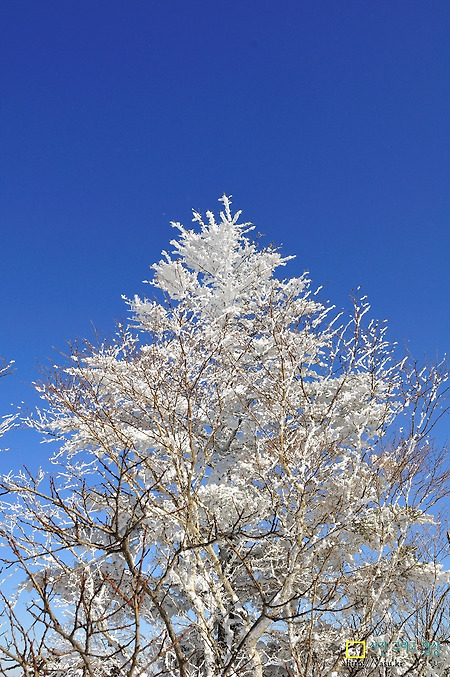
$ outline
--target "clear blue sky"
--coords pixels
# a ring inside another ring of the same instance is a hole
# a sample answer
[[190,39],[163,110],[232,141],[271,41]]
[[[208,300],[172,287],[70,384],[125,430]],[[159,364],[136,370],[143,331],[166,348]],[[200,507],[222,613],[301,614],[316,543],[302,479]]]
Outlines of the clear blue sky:
[[[120,295],[145,294],[149,268],[174,235],[168,221],[190,222],[192,210],[219,209],[218,199],[224,191],[267,238],[298,258],[285,271],[293,276],[308,268],[315,285],[326,284],[326,296],[339,307],[346,306],[351,289],[360,285],[371,301],[375,317],[389,319],[390,337],[407,343],[419,359],[448,349],[450,174],[450,3],[446,0],[357,0],[264,0],[192,1],[16,0],[2,3],[0,22],[0,174],[0,354],[16,360],[17,372],[0,383],[0,413],[6,413],[21,400],[35,402],[29,383],[36,376],[33,366],[76,337],[92,337],[92,325],[111,333],[114,320],[127,312]],[[1,455],[0,472],[21,461],[40,460],[49,450],[30,441],[22,447],[9,436],[15,455]]]

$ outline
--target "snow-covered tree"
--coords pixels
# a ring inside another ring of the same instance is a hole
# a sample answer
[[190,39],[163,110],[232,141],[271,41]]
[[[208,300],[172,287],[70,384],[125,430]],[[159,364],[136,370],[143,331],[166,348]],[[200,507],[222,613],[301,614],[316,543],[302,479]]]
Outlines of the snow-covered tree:
[[[383,643],[417,639],[417,649],[402,653],[403,667],[392,667],[392,674],[441,677],[450,670],[445,598],[449,577],[441,564],[445,551],[438,502],[447,492],[443,450],[433,447],[429,431],[442,410],[442,397],[447,374],[442,364],[422,369],[409,359],[397,360],[395,347],[387,342],[385,324],[366,320],[367,301],[356,298],[349,316],[339,315],[311,289],[307,275],[280,280],[274,273],[290,260],[273,248],[260,249],[248,236],[252,226],[230,211],[230,199],[224,195],[219,220],[209,211],[205,220],[194,211],[195,230],[174,222],[180,236],[171,242],[174,251],[152,267],[156,299],[128,299],[133,318],[130,327],[119,326],[114,341],[73,347],[69,365],[54,369],[37,387],[46,404],[27,424],[56,441],[53,474],[12,473],[3,479],[2,529],[4,572],[23,575],[17,599],[4,597],[5,632],[1,650],[4,665],[20,665],[25,675],[188,677],[318,677],[359,674],[345,658],[345,641],[366,641],[369,656]],[[441,641],[439,657],[425,655],[419,648],[422,641]]]

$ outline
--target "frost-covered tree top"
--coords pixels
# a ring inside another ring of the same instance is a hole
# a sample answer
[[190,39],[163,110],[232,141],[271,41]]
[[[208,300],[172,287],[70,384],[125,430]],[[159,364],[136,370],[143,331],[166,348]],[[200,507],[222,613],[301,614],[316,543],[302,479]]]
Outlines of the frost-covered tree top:
[[[245,236],[255,228],[249,223],[239,224],[240,210],[233,216],[230,210],[230,199],[224,195],[221,199],[224,205],[224,211],[220,212],[220,219],[218,223],[210,210],[206,214],[208,221],[204,222],[200,214],[195,211],[193,221],[199,224],[200,232],[185,229],[180,223],[172,223],[180,232],[179,240],[172,240],[174,259],[164,251],[165,260],[151,267],[155,272],[154,285],[166,292],[173,299],[179,300],[190,309],[195,308],[200,314],[204,313],[210,318],[221,318],[228,313],[239,314],[250,312],[257,307],[257,299],[266,298],[281,286],[274,278],[274,271],[293,257],[282,258],[275,250],[260,250]],[[292,280],[286,291],[291,294],[300,294],[305,286],[303,280]]]
[[[4,539],[16,568],[25,574],[20,594],[29,596],[31,617],[46,630],[38,652],[49,674],[193,677],[267,677],[272,676],[321,677],[354,674],[345,667],[345,639],[392,643],[405,638],[447,640],[442,624],[447,574],[440,563],[440,521],[433,507],[446,490],[439,454],[430,447],[429,432],[440,405],[440,393],[447,376],[441,365],[426,370],[395,356],[383,323],[365,320],[370,309],[364,298],[356,300],[349,316],[338,314],[312,290],[307,276],[280,278],[288,258],[272,248],[261,249],[251,239],[252,226],[231,212],[230,198],[223,195],[220,216],[195,214],[193,230],[174,222],[179,234],[152,271],[159,301],[136,297],[128,302],[132,312],[131,327],[119,327],[115,341],[72,351],[72,364],[56,370],[38,389],[47,406],[27,423],[59,443],[52,460],[58,468],[55,479],[7,476],[2,484],[16,501],[4,504]],[[445,643],[439,657],[403,650],[402,659],[411,676],[443,677],[450,661]],[[13,641],[3,650],[13,663],[30,665],[37,641],[27,638],[23,659]]]

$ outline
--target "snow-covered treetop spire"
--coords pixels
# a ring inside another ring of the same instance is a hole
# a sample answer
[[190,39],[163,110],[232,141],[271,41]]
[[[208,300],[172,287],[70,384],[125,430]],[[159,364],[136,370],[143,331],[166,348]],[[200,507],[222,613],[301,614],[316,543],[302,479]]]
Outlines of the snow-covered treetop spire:
[[216,221],[215,215],[210,211],[206,211],[207,223],[198,212],[194,211],[193,221],[200,225],[200,232],[186,229],[183,225],[177,222],[171,222],[180,232],[179,240],[172,240],[174,259],[164,250],[165,259],[152,266],[156,276],[152,284],[167,293],[171,299],[197,306],[197,310],[209,310],[208,315],[220,316],[225,312],[230,312],[238,302],[245,304],[245,299],[253,298],[257,289],[257,296],[265,295],[271,288],[271,281],[275,269],[294,257],[283,257],[276,251],[270,248],[259,251],[256,246],[245,235],[255,227],[250,223],[239,223],[240,211],[232,215],[230,208],[231,197],[224,194],[220,201],[224,206],[224,210],[220,212],[220,221]]

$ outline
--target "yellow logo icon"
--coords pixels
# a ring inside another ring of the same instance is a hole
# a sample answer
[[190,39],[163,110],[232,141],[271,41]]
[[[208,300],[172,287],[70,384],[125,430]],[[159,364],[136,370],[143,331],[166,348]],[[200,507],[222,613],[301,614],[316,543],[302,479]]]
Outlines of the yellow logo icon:
[[[361,659],[365,658],[365,641],[346,641],[346,650],[345,652],[346,658],[357,659]],[[355,645],[361,645],[360,647],[356,647]],[[359,650],[359,654],[355,653]]]

